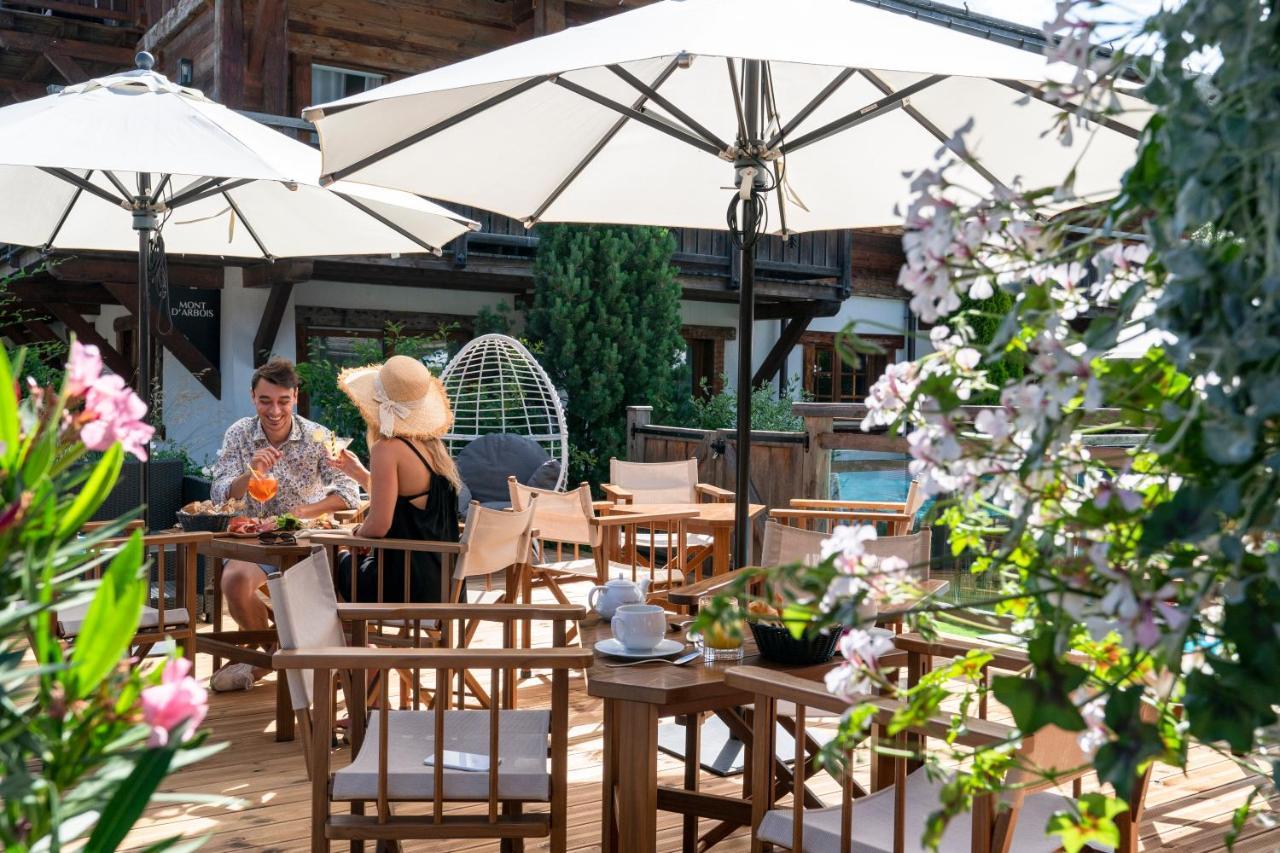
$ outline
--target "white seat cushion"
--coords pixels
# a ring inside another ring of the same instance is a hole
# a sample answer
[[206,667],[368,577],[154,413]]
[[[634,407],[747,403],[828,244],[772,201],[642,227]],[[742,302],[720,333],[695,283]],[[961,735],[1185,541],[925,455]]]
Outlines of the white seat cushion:
[[[57,609],[59,635],[64,638],[74,637],[79,634],[89,607],[89,602]],[[189,623],[189,616],[185,608],[165,608],[165,628],[186,627]],[[146,606],[142,612],[139,624],[139,629],[156,629],[159,621],[158,609]]]
[[[892,853],[894,838],[894,791],[893,786],[853,801],[851,850],[855,853]],[[1046,824],[1053,813],[1069,807],[1071,799],[1049,791],[1026,796],[1009,850],[1019,853],[1053,853],[1061,848],[1056,839],[1045,835]],[[940,783],[931,782],[922,768],[909,775],[907,782],[905,851],[925,851],[920,842],[928,815],[939,808]],[[830,808],[804,811],[804,848],[805,853],[840,853],[840,806]],[[787,808],[771,810],[762,820],[757,833],[759,839],[790,849],[792,838],[792,811]],[[971,815],[965,812],[951,820],[941,840],[938,853],[969,853],[971,846]]]
[[[506,799],[548,801],[550,794],[548,758],[550,711],[541,710],[503,710],[499,716],[499,796]],[[423,763],[434,750],[434,711],[389,711],[387,797],[397,800],[428,800],[434,797],[434,768]],[[378,754],[380,715],[376,710],[370,713],[370,723],[359,753],[350,765],[335,772],[332,797],[336,800],[376,800],[378,793]],[[489,711],[450,710],[445,713],[445,749],[482,754],[489,754]],[[489,789],[489,772],[461,771],[444,769],[444,797],[451,800],[487,800]]]
[[[674,533],[669,537],[665,532],[651,533],[637,532],[634,536],[634,544],[639,548],[644,549],[655,548],[659,550],[666,550],[669,541],[675,541]],[[714,538],[711,534],[691,533],[685,533],[684,546],[685,550],[700,547],[709,547],[714,543]]]

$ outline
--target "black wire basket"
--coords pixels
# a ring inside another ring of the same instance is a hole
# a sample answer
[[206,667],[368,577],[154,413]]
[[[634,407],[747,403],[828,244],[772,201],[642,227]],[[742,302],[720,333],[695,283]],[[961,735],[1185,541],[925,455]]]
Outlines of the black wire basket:
[[179,510],[176,514],[177,521],[182,530],[189,532],[212,532],[217,533],[226,531],[231,520],[236,515],[230,514],[190,514]]
[[795,638],[787,627],[757,622],[749,622],[761,658],[785,665],[808,665],[824,663],[833,658],[839,641],[840,631],[833,629],[824,629],[820,631],[806,630],[799,639]]

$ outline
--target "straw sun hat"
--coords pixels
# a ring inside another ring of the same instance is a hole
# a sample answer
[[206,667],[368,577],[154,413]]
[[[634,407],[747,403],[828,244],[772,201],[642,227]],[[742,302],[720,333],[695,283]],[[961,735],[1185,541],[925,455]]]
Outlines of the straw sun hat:
[[383,364],[343,370],[338,379],[338,387],[351,399],[368,423],[377,425],[377,432],[384,437],[401,436],[416,438],[438,437],[447,432],[453,422],[451,407],[442,383],[422,362],[406,356],[393,356]]

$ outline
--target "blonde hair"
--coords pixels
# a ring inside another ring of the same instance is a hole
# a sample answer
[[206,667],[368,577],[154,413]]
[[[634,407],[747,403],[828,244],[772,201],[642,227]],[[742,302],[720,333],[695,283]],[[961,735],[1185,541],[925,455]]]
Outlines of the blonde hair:
[[[462,491],[462,481],[456,465],[440,438],[428,437],[395,436],[409,441],[423,454],[433,475],[440,475],[450,482],[458,493]],[[370,450],[379,441],[388,439],[380,434],[376,428],[367,424],[366,442]]]

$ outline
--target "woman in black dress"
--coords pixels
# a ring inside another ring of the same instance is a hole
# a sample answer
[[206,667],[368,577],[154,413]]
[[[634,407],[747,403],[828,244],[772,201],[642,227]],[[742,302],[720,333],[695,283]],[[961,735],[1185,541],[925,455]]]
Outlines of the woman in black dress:
[[[451,427],[452,412],[442,384],[419,360],[395,355],[383,365],[345,370],[337,383],[359,409],[367,424],[370,461],[368,469],[348,450],[334,464],[369,490],[370,504],[364,521],[354,533],[360,537],[453,542],[459,539],[457,496],[461,481],[456,467],[439,437]],[[382,595],[379,600],[376,553],[359,559],[354,581],[354,601],[405,602],[404,551],[383,549]],[[410,551],[409,601],[417,603],[447,601],[449,578],[441,578],[441,555]],[[338,595],[352,601],[353,582],[350,561],[345,555],[338,568]]]

